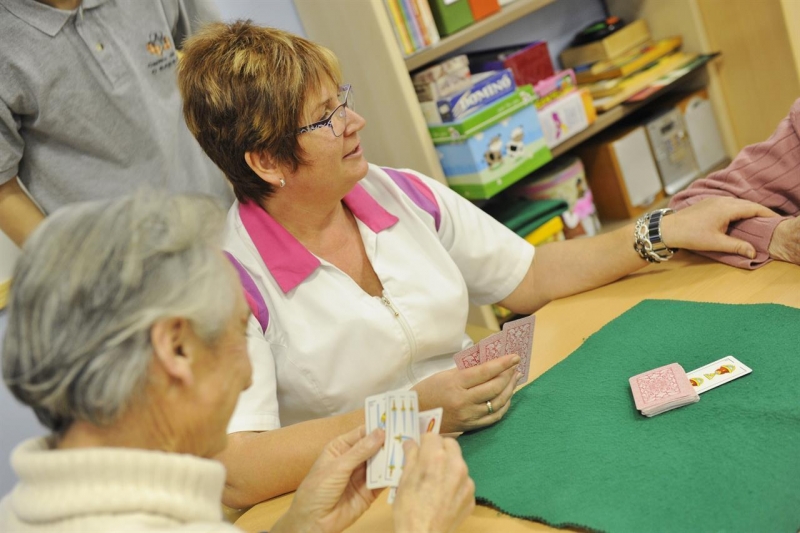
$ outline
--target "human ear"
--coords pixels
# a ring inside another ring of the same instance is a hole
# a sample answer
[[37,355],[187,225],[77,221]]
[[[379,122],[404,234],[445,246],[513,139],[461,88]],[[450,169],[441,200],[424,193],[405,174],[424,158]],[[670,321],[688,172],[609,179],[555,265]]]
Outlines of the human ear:
[[273,158],[264,150],[259,152],[246,152],[244,156],[246,164],[264,181],[277,188],[281,187],[282,179],[285,183],[285,177],[280,167],[275,162]]
[[153,325],[150,332],[151,342],[154,352],[156,361],[161,367],[169,378],[187,386],[191,386],[193,382],[191,341],[193,334],[187,320],[182,318],[169,318],[160,320]]

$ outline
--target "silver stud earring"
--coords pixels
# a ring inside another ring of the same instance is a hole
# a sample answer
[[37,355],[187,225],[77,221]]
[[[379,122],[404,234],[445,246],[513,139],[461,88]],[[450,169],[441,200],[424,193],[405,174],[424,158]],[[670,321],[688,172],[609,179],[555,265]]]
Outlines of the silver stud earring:
[[280,188],[283,188],[286,184],[286,182],[284,178],[280,178]]

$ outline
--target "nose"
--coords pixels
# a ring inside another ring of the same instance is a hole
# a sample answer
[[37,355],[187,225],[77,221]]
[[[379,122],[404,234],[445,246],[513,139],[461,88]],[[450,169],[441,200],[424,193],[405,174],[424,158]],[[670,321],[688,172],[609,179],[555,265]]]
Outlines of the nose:
[[351,109],[347,109],[346,113],[346,118],[347,122],[346,126],[345,131],[348,136],[358,132],[364,128],[366,124],[366,121],[363,116]]

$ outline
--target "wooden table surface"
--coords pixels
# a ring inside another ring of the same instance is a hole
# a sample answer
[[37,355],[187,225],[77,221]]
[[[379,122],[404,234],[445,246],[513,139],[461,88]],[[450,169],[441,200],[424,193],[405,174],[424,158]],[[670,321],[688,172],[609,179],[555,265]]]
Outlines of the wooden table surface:
[[[682,251],[671,261],[662,265],[652,266],[612,284],[589,292],[552,302],[536,312],[537,326],[533,346],[530,380],[535,379],[578,348],[586,338],[641,300],[651,298],[726,303],[777,303],[800,308],[800,267],[776,261],[755,271],[738,270]],[[505,533],[559,531],[539,523],[513,518],[486,507],[478,506],[460,528],[459,532],[501,531]],[[289,507],[293,494],[288,494],[252,507],[236,521],[236,525],[247,531],[255,532],[268,530]],[[381,497],[348,531],[370,533],[392,531],[391,506],[386,504],[386,490]]]

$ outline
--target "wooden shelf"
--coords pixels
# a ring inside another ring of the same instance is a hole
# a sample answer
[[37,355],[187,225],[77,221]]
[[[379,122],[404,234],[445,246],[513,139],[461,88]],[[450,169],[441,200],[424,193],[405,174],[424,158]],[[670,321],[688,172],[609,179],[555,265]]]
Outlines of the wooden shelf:
[[624,103],[619,105],[604,113],[598,114],[597,120],[587,128],[553,149],[552,154],[554,159],[558,157],[619,121],[651,103],[666,94],[684,86],[696,73],[700,71],[711,57],[706,61],[698,64],[693,68],[669,84],[658,90],[642,101],[628,104]]
[[510,4],[504,7],[497,13],[475,23],[454,34],[444,38],[433,46],[421,50],[404,59],[408,71],[413,71],[450,53],[517,20],[522,17],[550,4],[556,0],[516,0]]

